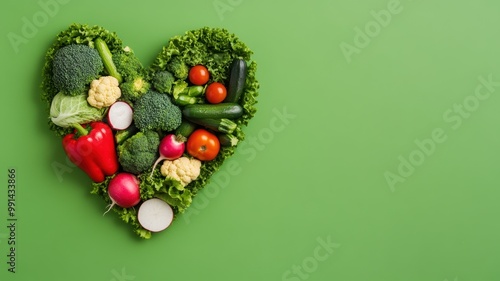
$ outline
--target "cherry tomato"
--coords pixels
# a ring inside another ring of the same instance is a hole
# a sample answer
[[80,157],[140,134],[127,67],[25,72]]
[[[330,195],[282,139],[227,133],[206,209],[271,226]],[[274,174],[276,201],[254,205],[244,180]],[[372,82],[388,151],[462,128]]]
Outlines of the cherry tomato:
[[227,91],[224,85],[218,82],[213,82],[215,83],[212,83],[207,87],[205,95],[208,102],[214,104],[222,102],[226,97],[227,93]]
[[215,159],[220,149],[220,143],[216,135],[213,134],[204,129],[197,129],[189,136],[187,141],[186,148],[188,153],[192,156],[202,161],[209,161]]
[[209,72],[205,66],[201,65],[196,65],[191,68],[189,72],[189,80],[192,84],[200,86],[206,84],[208,81],[210,76]]

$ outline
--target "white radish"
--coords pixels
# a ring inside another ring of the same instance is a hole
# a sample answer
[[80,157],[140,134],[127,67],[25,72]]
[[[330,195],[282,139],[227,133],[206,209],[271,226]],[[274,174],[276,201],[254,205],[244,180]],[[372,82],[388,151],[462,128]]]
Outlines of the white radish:
[[111,128],[115,130],[123,130],[127,128],[132,124],[133,118],[133,110],[131,106],[127,103],[123,101],[117,101],[110,106],[107,116],[108,122]]
[[155,168],[161,160],[174,160],[181,157],[183,155],[185,148],[185,144],[184,139],[178,137],[174,134],[167,134],[161,141],[158,148],[160,156],[156,161],[153,166],[152,171],[150,177],[153,175]]
[[144,201],[139,208],[138,213],[138,221],[143,228],[152,232],[157,232],[161,231],[165,229],[170,225],[174,218],[174,214],[171,206],[161,199],[155,198]]
[[111,179],[108,185],[108,194],[112,202],[109,207],[105,214],[115,205],[117,205],[123,208],[128,208],[132,207],[136,205],[140,202],[140,192],[139,181],[135,175],[128,173],[118,173],[115,177]]

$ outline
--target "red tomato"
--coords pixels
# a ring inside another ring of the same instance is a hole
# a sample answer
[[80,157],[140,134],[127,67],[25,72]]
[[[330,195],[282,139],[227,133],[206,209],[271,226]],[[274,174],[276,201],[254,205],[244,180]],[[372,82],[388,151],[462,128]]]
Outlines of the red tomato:
[[202,161],[209,161],[215,159],[220,149],[220,143],[216,135],[213,134],[204,129],[197,129],[189,136],[187,141],[186,148],[188,153],[192,156]]
[[193,67],[192,67],[189,72],[189,80],[192,84],[197,85],[203,85],[207,83],[209,79],[210,75],[209,72],[205,66],[201,65],[197,65]]
[[215,83],[212,83],[207,87],[205,95],[208,102],[214,104],[222,102],[226,97],[227,93],[227,91],[224,85],[218,82],[213,82]]

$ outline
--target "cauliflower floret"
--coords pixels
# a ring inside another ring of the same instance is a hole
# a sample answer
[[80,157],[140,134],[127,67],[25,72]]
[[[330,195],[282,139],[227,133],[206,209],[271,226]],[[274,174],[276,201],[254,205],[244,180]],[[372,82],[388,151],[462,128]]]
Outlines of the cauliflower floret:
[[119,82],[115,77],[109,76],[103,76],[98,79],[91,82],[87,100],[90,105],[94,107],[99,108],[107,107],[113,104],[121,95],[121,91],[119,87]]
[[183,157],[170,161],[168,160],[164,161],[161,167],[161,175],[171,178],[180,182],[184,186],[185,186],[198,177],[200,173],[201,161],[193,158]]

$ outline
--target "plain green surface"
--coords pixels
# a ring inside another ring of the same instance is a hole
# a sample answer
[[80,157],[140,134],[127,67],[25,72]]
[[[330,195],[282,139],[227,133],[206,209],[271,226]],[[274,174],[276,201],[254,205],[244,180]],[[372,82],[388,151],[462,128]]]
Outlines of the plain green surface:
[[[500,281],[499,167],[500,145],[500,86],[482,87],[483,100],[473,97],[482,77],[500,81],[499,2],[491,0],[469,1],[378,0],[374,1],[251,1],[247,0],[185,1],[104,1],[88,0],[58,4],[56,12],[44,19],[42,6],[35,1],[9,1],[2,4],[0,28],[2,119],[0,220],[0,280],[230,280],[459,281]],[[102,216],[105,206],[100,199],[89,194],[90,180],[76,168],[59,181],[51,167],[51,163],[66,163],[59,140],[46,126],[46,116],[39,98],[40,73],[45,53],[56,34],[74,22],[100,25],[118,34],[126,44],[131,46],[146,66],[150,63],[170,37],[201,26],[225,27],[239,36],[255,53],[261,87],[257,115],[245,130],[250,137],[234,154],[231,170],[226,164],[221,173],[231,174],[227,183],[221,174],[197,198],[189,211],[167,230],[146,241],[140,240],[113,215]],[[17,261],[15,274],[7,272],[7,170],[10,166],[17,169]],[[400,156],[408,162],[411,154],[420,165],[391,188],[385,177],[387,171],[399,177]],[[40,25],[16,51],[7,34],[22,35],[25,17],[31,23],[36,14]],[[434,130],[439,130],[447,137],[426,155],[415,144],[431,138]],[[383,16],[388,7],[399,12],[377,25],[372,12]],[[373,37],[362,42],[356,28],[364,29],[368,26]],[[358,50],[347,59],[340,47],[347,43]],[[277,119],[284,110],[295,117],[283,123]],[[468,110],[460,115],[452,110],[465,101]],[[327,250],[321,246],[326,242],[332,243]]]

